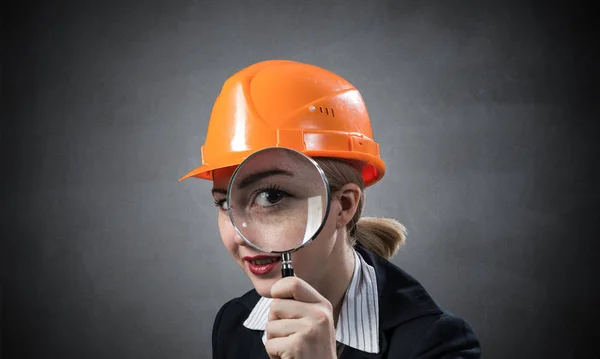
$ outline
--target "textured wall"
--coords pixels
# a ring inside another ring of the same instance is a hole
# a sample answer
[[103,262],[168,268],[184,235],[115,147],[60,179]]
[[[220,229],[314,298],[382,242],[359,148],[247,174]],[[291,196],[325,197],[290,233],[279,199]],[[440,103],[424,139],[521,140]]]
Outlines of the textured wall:
[[417,4],[406,1],[259,1],[232,3],[215,1],[147,2],[128,0],[120,2],[53,2],[24,5],[4,11],[2,84],[3,226],[2,347],[6,358],[209,358],[213,315],[225,301],[248,290],[251,285],[227,254],[218,236],[209,182],[194,180],[178,183],[177,179],[200,162],[199,154],[212,104],[226,77],[253,62],[271,58],[294,59],[325,67],[347,78],[361,90],[372,117],[374,133],[389,168],[384,180],[368,190],[366,214],[399,218],[410,230],[407,246],[393,261],[421,281],[440,304],[468,320],[480,336],[486,358],[594,358],[592,347],[600,338],[597,330],[585,329],[598,319],[598,286],[591,277],[598,252],[598,170],[596,165],[597,103],[592,96],[591,43],[581,35],[590,30],[572,7],[540,8],[523,4],[442,1]]

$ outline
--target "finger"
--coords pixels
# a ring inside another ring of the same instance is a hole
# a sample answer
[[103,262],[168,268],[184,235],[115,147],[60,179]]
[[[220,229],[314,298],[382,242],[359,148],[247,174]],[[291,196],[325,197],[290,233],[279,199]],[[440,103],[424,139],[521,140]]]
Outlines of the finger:
[[297,319],[305,317],[310,316],[314,310],[313,306],[316,304],[312,303],[306,303],[302,302],[292,299],[274,299],[271,304],[268,317],[269,321],[283,319]]
[[292,335],[287,337],[282,337],[270,339],[266,340],[265,347],[266,351],[271,359],[277,359],[285,357],[288,358],[292,358],[295,356],[292,354],[298,350],[295,347],[297,344]]
[[278,338],[268,339],[265,343],[265,349],[267,353],[271,359],[279,359],[284,352],[286,345],[285,347],[287,337],[283,337],[285,338]]
[[285,277],[275,283],[271,288],[271,296],[274,298],[292,298],[298,301],[309,303],[320,303],[326,300],[319,292],[303,280],[297,277]]
[[300,319],[279,319],[277,320],[269,321],[266,328],[267,339],[282,337],[286,337],[295,333],[303,331],[309,325],[306,320]]

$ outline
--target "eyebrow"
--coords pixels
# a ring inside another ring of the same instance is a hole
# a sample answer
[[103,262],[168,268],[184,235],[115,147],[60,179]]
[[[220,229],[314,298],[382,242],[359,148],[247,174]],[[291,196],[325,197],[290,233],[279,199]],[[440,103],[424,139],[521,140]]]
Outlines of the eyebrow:
[[[265,178],[280,175],[284,175],[289,177],[293,177],[293,173],[285,170],[279,169],[273,169],[271,170],[263,171],[259,172],[249,175],[243,179],[240,183],[238,187],[239,189],[243,189]],[[227,194],[227,190],[219,188],[213,188],[211,192],[213,195],[217,193],[225,195]]]
[[218,188],[213,188],[211,191],[211,192],[213,196],[218,193],[219,194],[221,194],[226,195],[227,193],[228,192],[224,189]]

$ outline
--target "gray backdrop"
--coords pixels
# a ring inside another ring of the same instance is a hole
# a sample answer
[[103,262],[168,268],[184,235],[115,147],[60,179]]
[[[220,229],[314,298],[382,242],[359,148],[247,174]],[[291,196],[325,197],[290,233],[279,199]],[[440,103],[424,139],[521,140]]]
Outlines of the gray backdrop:
[[480,337],[486,358],[597,358],[598,329],[598,285],[592,278],[598,253],[596,137],[597,102],[593,95],[590,42],[581,36],[590,29],[574,5],[557,7],[522,4],[444,1],[420,3],[405,1],[190,1],[168,2],[127,0],[120,2],[56,2],[24,4],[3,11],[2,132],[3,175],[2,254],[2,349],[7,358],[209,358],[213,318],[222,303],[250,289],[250,283],[228,255],[219,238],[209,182],[194,179],[178,184],[177,179],[198,164],[210,110],[224,80],[240,68],[264,59],[281,58],[309,62],[339,73],[361,89],[371,114],[374,133],[389,169],[383,181],[367,191],[366,214],[398,218],[410,230],[407,246],[393,261],[420,280],[440,304],[469,321]]

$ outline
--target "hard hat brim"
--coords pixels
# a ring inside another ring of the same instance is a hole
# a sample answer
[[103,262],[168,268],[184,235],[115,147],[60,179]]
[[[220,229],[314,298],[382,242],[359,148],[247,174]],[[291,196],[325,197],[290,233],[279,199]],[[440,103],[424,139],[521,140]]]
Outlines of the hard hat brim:
[[[358,161],[363,163],[362,174],[365,186],[368,187],[378,182],[384,176],[386,169],[385,162],[381,159],[372,155],[348,152],[346,151],[302,151],[310,157],[330,157],[334,158]],[[226,163],[222,163],[218,165],[203,164],[195,168],[179,179],[179,183],[191,177],[207,180],[213,180],[213,171],[225,168],[238,166],[251,152],[245,153],[237,158],[231,159]]]
[[181,182],[189,178],[193,177],[202,179],[211,180],[212,178],[211,174],[214,169],[215,169],[214,166],[202,165],[192,170],[178,180],[178,182]]

